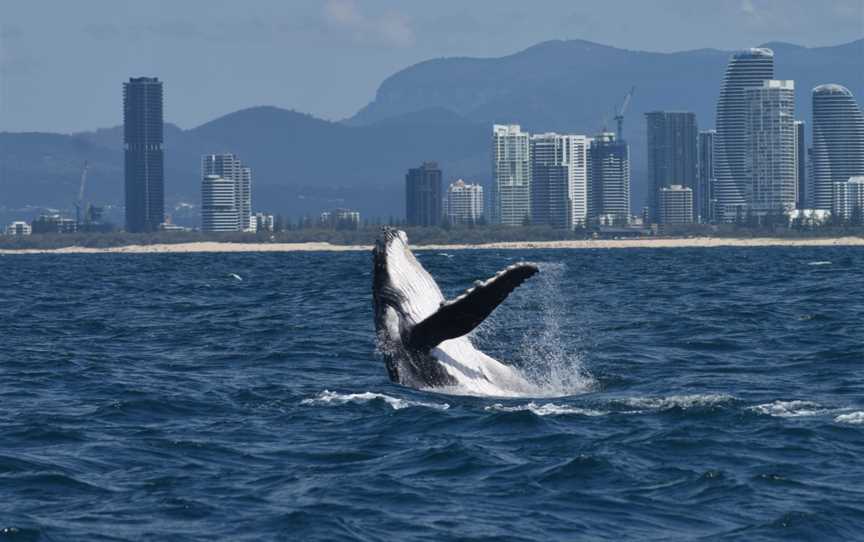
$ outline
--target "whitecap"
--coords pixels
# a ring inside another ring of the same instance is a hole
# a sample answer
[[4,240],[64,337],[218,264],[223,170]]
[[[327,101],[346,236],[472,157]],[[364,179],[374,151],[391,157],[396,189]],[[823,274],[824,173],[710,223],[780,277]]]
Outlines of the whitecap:
[[710,407],[724,404],[734,400],[733,396],[726,394],[693,394],[689,395],[676,395],[665,397],[635,397],[626,399],[625,403],[629,406],[640,409],[659,410],[666,410],[674,408],[687,409],[705,407]]
[[350,394],[342,394],[328,390],[324,390],[315,397],[302,400],[300,404],[307,405],[340,405],[348,403],[365,403],[375,400],[380,400],[384,402],[395,410],[399,410],[411,407],[425,407],[440,410],[446,410],[451,406],[446,403],[432,403],[408,400],[379,393],[369,392]]
[[813,262],[808,262],[807,266],[808,265],[815,266],[830,265],[833,263],[830,261],[811,261]]
[[749,410],[765,415],[777,417],[799,417],[823,415],[832,411],[831,410],[815,402],[798,400],[786,401],[778,400],[773,402],[752,406]]
[[572,415],[595,416],[600,416],[608,414],[609,412],[566,405],[559,405],[554,403],[538,404],[530,401],[530,403],[521,405],[505,405],[498,403],[485,407],[485,411],[514,412],[529,411],[539,416],[556,415]]
[[864,411],[858,411],[839,415],[834,418],[834,422],[838,423],[857,424],[864,424]]

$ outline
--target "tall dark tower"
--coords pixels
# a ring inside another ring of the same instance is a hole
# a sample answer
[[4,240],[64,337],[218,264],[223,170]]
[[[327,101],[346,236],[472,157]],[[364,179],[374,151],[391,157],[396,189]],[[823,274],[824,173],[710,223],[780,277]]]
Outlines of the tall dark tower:
[[681,185],[692,189],[696,202],[700,197],[697,176],[697,153],[698,131],[695,114],[691,112],[654,111],[646,113],[649,188],[651,192],[649,198],[649,206],[652,218],[656,221],[658,217],[660,189],[675,185]]
[[130,79],[128,83],[124,83],[124,126],[126,231],[135,233],[157,230],[164,219],[164,159],[163,136],[163,85],[157,78],[142,77]]
[[421,167],[409,169],[406,179],[406,215],[408,224],[412,226],[436,226],[440,224],[443,215],[442,210],[442,172],[435,162],[424,162]]

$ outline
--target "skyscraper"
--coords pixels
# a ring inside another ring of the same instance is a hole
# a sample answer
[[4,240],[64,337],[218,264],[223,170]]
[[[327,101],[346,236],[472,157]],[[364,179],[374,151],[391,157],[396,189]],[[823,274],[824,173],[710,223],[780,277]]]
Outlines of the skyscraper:
[[760,214],[794,209],[797,197],[797,173],[795,159],[796,131],[794,117],[794,81],[765,80],[761,85],[744,89],[747,111],[745,166],[750,178],[745,195],[749,208]]
[[694,201],[694,213],[704,222],[714,221],[715,217],[713,211],[715,197],[713,192],[715,180],[714,163],[714,147],[716,134],[716,130],[699,131],[698,152],[698,184],[697,195]]
[[804,121],[795,120],[795,156],[797,193],[796,208],[801,209],[806,208],[807,194],[807,180],[806,176],[807,168],[807,153],[805,139],[805,125]]
[[465,183],[461,178],[450,185],[447,191],[446,206],[446,214],[450,223],[464,225],[477,223],[483,215],[483,189],[481,185]]
[[588,211],[589,221],[606,225],[621,225],[629,222],[630,212],[630,178],[629,147],[626,142],[617,140],[614,133],[604,132],[592,140],[589,152],[589,178]]
[[864,175],[864,115],[850,91],[845,87],[834,84],[828,84],[815,87],[812,92],[813,106],[813,135],[811,161],[812,178],[810,184],[813,188],[812,198],[808,196],[808,206],[817,209],[832,209],[833,191],[836,183],[849,181],[850,177]]
[[856,225],[861,225],[864,220],[864,176],[853,176],[848,181],[835,183],[833,194],[833,198],[832,213],[840,220],[851,222]]
[[585,224],[587,219],[587,165],[589,138],[582,135],[565,135],[552,133],[534,135],[530,137],[531,179],[531,215],[532,223],[540,225],[548,225],[558,228],[572,229]]
[[697,176],[697,150],[698,130],[695,114],[691,112],[677,112],[655,111],[646,113],[649,193],[649,207],[652,218],[657,220],[659,189],[673,185],[679,185],[691,188],[697,200],[699,199]]
[[408,224],[412,226],[436,226],[440,224],[443,215],[442,210],[442,173],[436,162],[425,162],[418,168],[410,168],[406,176],[406,216]]
[[125,224],[127,232],[144,232],[157,230],[164,219],[164,159],[163,136],[163,85],[156,77],[130,78],[129,82],[123,84],[124,112],[125,210]]
[[529,134],[522,131],[520,125],[493,125],[493,141],[492,220],[496,223],[513,226],[521,225],[530,218],[530,194],[531,176]]
[[725,221],[731,221],[744,212],[747,204],[748,188],[750,181],[750,173],[747,168],[747,132],[748,110],[745,92],[745,88],[760,87],[763,81],[774,79],[774,53],[771,49],[759,48],[736,53],[730,59],[721,88],[716,113],[716,136],[714,149],[715,195],[717,202],[717,213],[719,218]]
[[203,177],[201,192],[202,204],[201,208],[202,232],[234,232],[239,231],[239,218],[237,200],[236,180],[209,174]]
[[202,179],[210,175],[214,175],[234,181],[236,196],[236,211],[238,215],[238,227],[240,231],[253,231],[251,220],[252,213],[251,204],[251,168],[244,166],[237,155],[229,153],[221,154],[210,154],[202,156]]
[[693,191],[690,187],[686,187],[681,185],[672,185],[667,187],[660,187],[658,190],[658,223],[665,225],[681,225],[690,224],[694,222],[693,203]]

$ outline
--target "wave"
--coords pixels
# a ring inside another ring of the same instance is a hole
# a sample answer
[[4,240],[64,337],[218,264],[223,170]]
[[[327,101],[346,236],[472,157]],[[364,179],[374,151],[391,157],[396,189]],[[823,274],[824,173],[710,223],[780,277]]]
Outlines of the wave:
[[328,390],[324,390],[315,397],[302,400],[300,404],[307,405],[341,405],[349,403],[356,403],[361,404],[373,401],[381,401],[396,410],[412,407],[424,407],[439,410],[445,410],[449,409],[450,405],[446,403],[436,403],[408,400],[379,393],[369,392],[350,394],[342,394]]
[[527,404],[507,406],[500,403],[496,403],[485,407],[485,411],[510,412],[519,412],[528,411],[539,416],[575,415],[592,416],[601,416],[609,414],[609,412],[597,410],[564,405],[560,405],[553,403],[539,404],[532,402]]
[[776,417],[794,417],[817,416],[830,413],[833,409],[827,408],[817,403],[811,401],[797,400],[786,401],[778,400],[773,402],[752,406],[747,409],[765,415]]
[[639,409],[654,410],[687,409],[712,407],[725,405],[735,400],[733,396],[726,394],[691,394],[689,395],[674,395],[666,397],[636,397],[625,399],[624,402],[628,406]]
[[808,262],[808,264],[806,265],[815,266],[830,265],[833,263],[830,261],[811,261],[813,262]]
[[858,411],[839,415],[834,418],[834,422],[840,423],[855,424],[864,424],[864,411]]

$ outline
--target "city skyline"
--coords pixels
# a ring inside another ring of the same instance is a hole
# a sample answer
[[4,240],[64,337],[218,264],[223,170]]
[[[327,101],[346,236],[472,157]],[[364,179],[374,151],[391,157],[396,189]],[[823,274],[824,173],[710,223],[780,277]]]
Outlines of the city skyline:
[[[804,146],[800,144],[807,121],[796,119],[794,92],[785,101],[788,108],[777,113],[785,125],[776,135],[764,130],[756,137],[757,130],[752,126],[753,112],[751,94],[760,90],[758,83],[773,80],[763,78],[767,76],[773,77],[774,51],[764,48],[747,50],[733,54],[728,66],[726,78],[721,88],[721,96],[717,103],[717,125],[722,127],[721,133],[731,126],[733,130],[728,133],[725,138],[718,137],[717,149],[712,149],[712,154],[720,154],[721,149],[727,155],[725,161],[726,166],[736,163],[736,172],[732,174],[735,180],[730,184],[716,174],[718,166],[714,163],[716,181],[710,192],[714,193],[721,209],[727,208],[725,220],[734,220],[752,210],[764,213],[772,209],[801,208],[808,186],[807,176],[802,174],[806,169]],[[497,197],[497,203],[488,207],[489,216],[494,223],[496,213],[506,214],[508,205],[514,208],[518,218],[503,222],[512,225],[552,223],[551,215],[569,215],[567,228],[571,228],[580,221],[579,190],[575,189],[582,183],[568,180],[566,195],[540,196],[543,189],[550,188],[554,191],[560,188],[553,188],[557,177],[564,173],[547,167],[565,165],[552,162],[545,164],[530,159],[534,145],[529,138],[528,149],[518,168],[494,159],[499,148],[496,142],[493,151],[493,167],[490,174],[495,181],[486,184],[494,202]],[[127,196],[137,190],[148,195],[139,195],[127,201],[126,209],[129,217],[146,212],[153,215],[148,217],[146,224],[137,224],[127,221],[127,230],[132,231],[154,230],[166,217],[165,211],[159,212],[158,206],[164,206],[165,197],[164,154],[161,133],[156,143],[156,136],[150,136],[151,142],[138,143],[140,149],[146,148],[152,157],[143,167],[136,167],[135,156],[129,152],[137,145],[126,140],[127,172]],[[700,193],[700,184],[693,179],[689,180],[667,179],[660,181],[653,177],[660,177],[652,169],[652,163],[657,161],[651,150],[652,146],[657,147],[656,141],[652,143],[652,115],[661,113],[668,116],[678,114],[674,112],[646,112],[648,148],[648,201],[649,211],[658,206],[650,201],[656,197],[658,181],[666,185],[681,183],[694,189],[694,209],[698,217],[703,218],[701,210],[705,198]],[[754,146],[753,142],[761,138],[781,138],[780,132],[784,133],[782,146],[785,159],[781,161],[774,160],[769,163],[757,159],[766,153],[770,146]],[[626,159],[627,183],[621,185],[622,193],[633,194],[633,186],[645,185],[644,172],[638,172],[635,178],[631,179],[633,150],[628,148]],[[237,201],[245,207],[241,212],[241,226],[243,230],[249,229],[251,210],[247,178],[246,186],[239,182]],[[696,144],[692,135],[699,129],[692,112],[683,111],[679,113],[692,121],[688,125],[688,136],[683,139],[691,149],[684,153],[689,156],[687,169],[692,171],[693,157]],[[161,95],[162,81],[155,77],[132,77],[126,87],[134,82],[143,88],[145,82],[159,88],[158,115],[160,119],[164,108]],[[732,212],[728,212],[730,201],[721,201],[730,187],[734,187],[740,202],[731,204]],[[136,121],[127,104],[124,111],[124,119],[128,131],[135,127]],[[625,214],[623,208],[617,212],[622,223],[627,223],[634,214],[628,208]],[[132,173],[136,169],[147,172],[147,176],[136,181],[140,186],[135,186]],[[516,125],[493,125],[493,133],[500,126],[508,126],[519,131],[520,137],[529,132]],[[586,197],[585,212],[601,191],[595,190],[592,198]],[[162,123],[150,120],[138,122],[141,126],[155,126]],[[777,181],[775,170],[779,167],[784,170],[784,179]],[[860,114],[860,108],[850,94],[850,106]],[[643,202],[631,201],[627,206],[638,210]],[[456,171],[456,177],[472,176],[471,171]],[[507,178],[502,182],[499,178],[503,174],[510,175],[514,172],[523,175]],[[678,151],[684,150],[679,144],[674,143],[666,145]],[[765,188],[765,184],[781,184],[784,188]],[[500,199],[502,195],[506,197],[518,196],[508,203]],[[156,112],[155,104],[140,109],[144,111],[149,108]],[[774,197],[777,190],[785,193],[779,197]],[[810,122],[815,131],[819,122]],[[536,218],[531,216],[534,210],[538,210]],[[437,158],[436,153],[430,153],[430,158]],[[537,190],[532,193],[532,180]],[[852,168],[852,173],[857,174],[859,170]],[[546,172],[541,174],[541,168],[547,168]],[[810,191],[817,185],[813,181]],[[543,135],[542,131],[531,138]],[[570,168],[568,175],[572,174],[574,168]],[[825,83],[815,88],[826,87]],[[247,196],[240,194],[244,189]],[[753,103],[760,103],[760,97]],[[538,179],[534,179],[536,169]],[[789,85],[795,85],[790,79]],[[549,212],[541,211],[545,207]],[[513,190],[518,187],[518,194]],[[672,177],[681,176],[676,173]],[[443,194],[435,200],[443,198]]]

